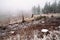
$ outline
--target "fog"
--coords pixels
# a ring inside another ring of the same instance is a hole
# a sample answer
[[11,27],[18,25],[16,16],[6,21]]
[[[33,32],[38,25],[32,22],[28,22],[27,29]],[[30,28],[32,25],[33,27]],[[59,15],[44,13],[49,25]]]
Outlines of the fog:
[[[41,10],[44,6],[46,2],[54,3],[53,2],[55,1],[53,0],[0,0],[0,15],[10,15],[10,14],[14,16],[18,14],[19,12],[21,14],[22,11],[27,13],[32,14],[30,13],[33,6],[41,5],[40,6]],[[58,1],[60,0],[56,0]]]
[[43,8],[45,3],[47,2],[51,2],[51,3],[55,0],[0,0],[0,10],[5,12],[8,11],[13,11],[14,12],[20,10],[25,10],[23,11],[27,10],[31,10],[31,9],[35,4],[35,6],[40,5],[41,7],[42,8]]

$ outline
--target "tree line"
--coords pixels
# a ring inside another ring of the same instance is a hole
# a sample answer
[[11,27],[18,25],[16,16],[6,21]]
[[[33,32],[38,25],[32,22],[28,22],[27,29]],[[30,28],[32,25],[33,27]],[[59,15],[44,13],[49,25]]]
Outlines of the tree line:
[[[51,5],[50,2],[45,4],[44,8],[42,9],[42,13],[60,13],[60,0],[57,4],[56,0],[55,3],[54,1]],[[40,14],[41,11],[39,10],[41,10],[39,4],[38,7],[35,7],[35,5],[32,9],[32,12],[35,14]]]
[[33,8],[32,6],[32,13],[36,14],[40,14],[40,6],[38,4],[38,7],[34,6]]

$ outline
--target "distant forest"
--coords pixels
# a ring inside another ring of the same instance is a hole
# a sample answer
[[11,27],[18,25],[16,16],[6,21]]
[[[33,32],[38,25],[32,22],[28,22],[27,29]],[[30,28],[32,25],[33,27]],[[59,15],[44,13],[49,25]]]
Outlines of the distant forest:
[[[57,3],[55,0],[51,5],[49,1],[49,3],[45,3],[45,5],[43,9],[42,9],[42,13],[60,13],[60,1]],[[34,6],[33,8],[32,6],[32,11],[34,14],[38,14],[41,13],[41,10],[39,4],[38,7]]]

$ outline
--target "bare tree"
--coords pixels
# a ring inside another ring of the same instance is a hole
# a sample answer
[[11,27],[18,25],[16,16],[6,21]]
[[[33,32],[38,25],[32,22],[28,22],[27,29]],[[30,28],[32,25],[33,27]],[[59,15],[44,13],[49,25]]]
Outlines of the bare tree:
[[23,13],[22,15],[22,23],[24,23],[25,22]]

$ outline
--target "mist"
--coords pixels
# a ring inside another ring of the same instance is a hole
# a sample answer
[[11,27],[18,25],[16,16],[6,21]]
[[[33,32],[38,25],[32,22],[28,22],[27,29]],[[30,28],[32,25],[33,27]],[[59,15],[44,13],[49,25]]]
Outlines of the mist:
[[[0,14],[1,16],[0,17],[3,17],[8,15],[9,16],[10,15],[15,16],[19,14],[22,15],[22,10],[24,15],[28,14],[31,15],[33,13],[31,11],[33,6],[37,6],[40,5],[41,10],[44,6],[46,2],[54,3],[53,2],[55,1],[53,0],[0,0]],[[58,2],[59,0],[56,1]]]

